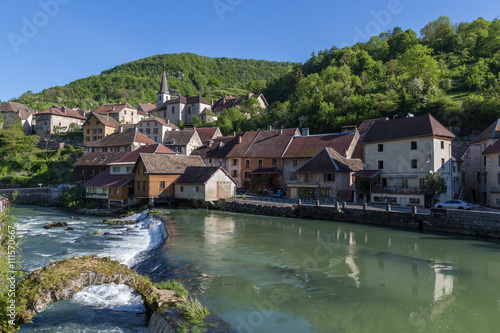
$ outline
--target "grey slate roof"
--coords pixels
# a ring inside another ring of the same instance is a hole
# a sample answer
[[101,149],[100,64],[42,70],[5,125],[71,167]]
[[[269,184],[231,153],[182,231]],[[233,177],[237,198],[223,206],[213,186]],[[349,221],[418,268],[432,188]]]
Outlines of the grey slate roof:
[[159,93],[169,93],[169,91],[167,83],[166,73],[167,72],[163,71],[161,84],[160,88]]
[[497,119],[485,130],[476,137],[471,143],[475,143],[490,139],[496,139],[500,138],[500,119]]
[[210,178],[220,169],[236,184],[234,180],[222,167],[194,166],[188,166],[185,171],[183,175],[176,180],[176,184],[198,184],[202,185],[207,183]]
[[363,164],[361,160],[357,159],[348,159],[339,154],[334,148],[326,147],[307,162],[301,167],[297,170],[298,174],[300,172],[347,172],[358,171],[363,169]]
[[140,156],[144,164],[146,169],[146,173],[153,174],[183,174],[188,166],[206,166],[200,156],[173,155],[169,154],[153,154],[141,153]]

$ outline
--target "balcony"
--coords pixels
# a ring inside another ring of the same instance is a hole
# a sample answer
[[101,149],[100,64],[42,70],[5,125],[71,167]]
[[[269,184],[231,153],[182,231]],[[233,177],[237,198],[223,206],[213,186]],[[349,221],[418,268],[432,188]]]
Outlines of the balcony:
[[423,187],[414,186],[414,187],[409,186],[405,187],[394,187],[378,185],[374,185],[376,186],[372,186],[371,191],[373,193],[397,194],[425,194],[425,188]]

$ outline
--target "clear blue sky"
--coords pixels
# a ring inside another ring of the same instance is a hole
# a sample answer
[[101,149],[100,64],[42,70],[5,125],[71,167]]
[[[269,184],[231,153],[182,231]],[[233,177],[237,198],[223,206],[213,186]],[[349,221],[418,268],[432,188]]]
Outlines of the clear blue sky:
[[453,22],[471,21],[479,17],[492,20],[500,15],[500,6],[498,0],[467,1],[461,0],[391,0],[375,1],[371,0],[339,1],[313,0],[305,1],[289,0],[285,1],[241,0],[187,0],[181,1],[161,0],[138,1],[126,0],[15,0],[1,2],[2,22],[0,29],[0,100],[5,101],[18,96],[29,90],[36,92],[57,85],[64,85],[74,80],[96,74],[120,64],[158,54],[190,52],[211,57],[229,57],[301,62],[305,62],[313,51],[351,45],[367,36],[376,35],[397,26],[419,32],[424,25],[442,15],[449,16]]

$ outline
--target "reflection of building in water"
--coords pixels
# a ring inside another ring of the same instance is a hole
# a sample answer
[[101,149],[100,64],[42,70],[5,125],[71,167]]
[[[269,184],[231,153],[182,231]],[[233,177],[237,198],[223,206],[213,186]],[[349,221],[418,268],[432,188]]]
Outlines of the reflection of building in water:
[[228,242],[232,240],[234,236],[235,224],[232,218],[228,217],[223,217],[215,215],[209,215],[205,217],[204,224],[204,239],[206,244],[219,244],[222,246],[226,246]]
[[451,296],[453,291],[454,279],[454,275],[452,275],[453,269],[451,265],[442,263],[435,263],[433,267],[435,274],[435,282],[434,297],[434,301],[442,300],[447,296]]

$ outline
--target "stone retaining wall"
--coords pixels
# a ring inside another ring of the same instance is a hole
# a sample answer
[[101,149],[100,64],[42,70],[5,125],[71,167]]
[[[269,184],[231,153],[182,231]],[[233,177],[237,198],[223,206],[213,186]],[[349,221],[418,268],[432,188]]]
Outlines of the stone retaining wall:
[[10,198],[12,202],[13,201],[18,204],[28,204],[57,205],[62,194],[64,190],[50,187],[44,187],[42,188],[31,188],[9,189],[0,189],[0,195]]
[[354,222],[419,230],[445,232],[458,234],[491,238],[500,238],[500,213],[492,212],[458,210],[432,209],[430,214],[418,214],[389,211],[368,210],[352,208],[338,208],[330,206],[317,206],[284,204],[238,200],[227,200],[221,206],[221,210],[245,213],[249,213],[274,216],[308,218],[348,222]]

